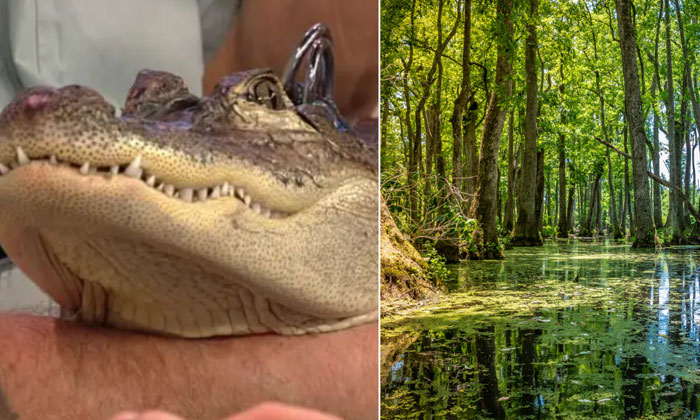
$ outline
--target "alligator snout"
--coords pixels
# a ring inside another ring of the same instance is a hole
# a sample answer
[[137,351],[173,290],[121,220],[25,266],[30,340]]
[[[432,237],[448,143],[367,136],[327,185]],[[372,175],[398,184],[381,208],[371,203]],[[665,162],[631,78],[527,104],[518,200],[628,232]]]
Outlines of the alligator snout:
[[96,91],[84,86],[70,85],[58,89],[42,86],[33,87],[19,95],[0,115],[0,127],[13,121],[16,123],[25,120],[30,120],[35,123],[34,119],[43,116],[51,116],[56,115],[65,117],[83,111],[91,113],[100,112],[110,116],[115,116],[115,109]]
[[56,89],[41,87],[37,87],[27,92],[27,96],[21,100],[23,106],[26,113],[33,113],[41,110],[46,106],[53,101],[58,92]]

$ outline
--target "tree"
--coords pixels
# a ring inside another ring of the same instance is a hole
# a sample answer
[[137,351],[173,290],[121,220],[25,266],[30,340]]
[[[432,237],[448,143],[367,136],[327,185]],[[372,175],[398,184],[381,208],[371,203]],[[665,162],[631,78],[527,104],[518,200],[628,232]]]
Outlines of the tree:
[[631,0],[615,0],[617,15],[625,90],[625,101],[626,115],[629,122],[629,134],[631,147],[634,194],[635,239],[633,245],[637,247],[644,247],[655,246],[656,234],[651,215],[651,209],[647,176],[647,164],[644,125],[636,55],[636,43],[635,30],[631,14]]
[[529,0],[530,16],[527,26],[528,37],[526,41],[525,56],[526,80],[525,144],[523,157],[520,188],[518,196],[518,215],[511,243],[515,246],[538,246],[543,244],[538,229],[538,219],[536,213],[536,202],[538,198],[536,193],[537,181],[537,120],[538,102],[537,93],[538,89],[537,76],[536,53],[538,46],[535,22],[537,10],[537,0]]
[[470,213],[477,221],[479,225],[472,236],[476,250],[471,256],[476,258],[483,259],[504,258],[500,247],[496,223],[496,214],[498,179],[498,155],[500,139],[506,114],[506,101],[512,93],[512,80],[511,82],[513,47],[512,43],[513,25],[511,18],[512,8],[512,0],[497,0],[497,18],[502,31],[498,37],[497,58],[495,82],[496,86],[491,95],[485,117],[481,144],[476,194],[471,209]]

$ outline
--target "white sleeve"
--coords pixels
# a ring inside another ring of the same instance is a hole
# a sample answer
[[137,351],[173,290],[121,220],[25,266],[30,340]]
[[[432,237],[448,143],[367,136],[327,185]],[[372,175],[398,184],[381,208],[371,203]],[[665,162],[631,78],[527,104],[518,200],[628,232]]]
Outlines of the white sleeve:
[[241,4],[243,0],[197,0],[199,5],[202,33],[203,52],[205,64],[210,59],[218,49],[227,34],[231,28],[234,16],[238,13]]
[[[0,68],[0,101],[6,101],[4,91],[15,89],[8,81],[14,72],[24,88],[35,85],[63,86],[69,84],[81,84],[97,90],[119,110],[123,105],[127,91],[133,82],[137,72],[144,68],[167,71],[182,76],[194,94],[200,95],[203,70],[202,44],[199,8],[196,0],[89,0],[0,0],[7,8],[5,16],[0,11],[0,35],[7,33],[8,37],[0,37],[0,43],[9,42],[10,60],[3,56],[4,49],[0,47],[0,58],[4,58]],[[14,64],[14,71],[8,67]]]

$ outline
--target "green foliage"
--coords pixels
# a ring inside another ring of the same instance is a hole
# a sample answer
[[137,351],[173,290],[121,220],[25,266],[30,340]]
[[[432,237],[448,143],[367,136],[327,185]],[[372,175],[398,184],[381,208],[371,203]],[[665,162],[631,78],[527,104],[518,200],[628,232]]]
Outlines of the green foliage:
[[[591,176],[605,162],[602,192],[603,211],[609,219],[612,208],[611,192],[615,193],[617,215],[624,201],[619,194],[625,191],[625,159],[615,153],[611,154],[613,185],[608,185],[605,147],[593,138],[606,136],[618,149],[630,151],[630,144],[624,145],[624,89],[614,2],[584,2],[573,0],[539,0],[535,21],[538,33],[538,145],[545,151],[545,225],[555,225],[554,209],[557,185],[560,144],[559,136],[564,135],[567,183],[576,186],[575,224],[579,224],[589,207],[590,192]],[[442,149],[438,151],[444,160],[446,180],[451,181],[454,143],[450,118],[461,86],[462,70],[463,24],[458,25],[457,32],[442,54],[442,88],[438,91],[435,86],[437,75],[428,78],[438,38],[444,38],[457,19],[457,8],[463,9],[463,1],[443,0],[442,34],[437,34],[437,2],[433,0],[383,0],[382,5],[381,49],[382,61],[382,106],[386,105],[382,133],[382,179],[392,176],[404,192],[387,199],[391,206],[409,207],[407,188],[410,154],[409,124],[413,133],[421,122],[420,157],[410,178],[415,180],[419,215],[416,220],[401,216],[402,231],[413,232],[425,225],[433,226],[430,218],[436,215],[433,198],[423,195],[427,183],[437,183],[425,174],[428,143],[428,129],[425,108],[416,121],[415,109],[422,100],[428,106],[437,101],[440,111],[438,128]],[[662,20],[657,58],[654,59],[659,2],[652,0],[635,1],[636,38],[640,55],[639,71],[646,133],[650,142],[653,138],[653,115],[656,110],[661,128],[667,126],[665,111],[666,46]],[[471,14],[470,97],[476,104],[476,149],[480,147],[484,116],[489,97],[495,86],[496,47],[503,37],[502,28],[496,23],[494,2],[473,0]],[[513,1],[514,41],[513,76],[514,90],[506,105],[514,111],[514,151],[518,151],[524,135],[522,116],[525,106],[524,58],[525,26],[529,18],[528,1]],[[671,1],[672,73],[675,79],[677,120],[681,120],[680,101],[688,101],[690,95],[681,93],[684,63],[674,1]],[[700,24],[691,17],[700,15],[700,2],[679,0],[688,49],[691,53],[700,50]],[[507,195],[507,163],[508,125],[506,121],[499,152],[499,188],[503,204]],[[596,71],[599,75],[600,93],[604,102],[606,133],[602,129]],[[700,74],[700,60],[690,60],[691,75]],[[657,64],[660,84],[652,95],[651,85]],[[668,193],[662,201],[662,214],[667,215]],[[453,233],[467,238],[458,222]],[[661,149],[666,150],[668,141],[661,132]],[[426,82],[429,86],[427,99],[421,96]],[[630,190],[632,186],[632,167],[628,165]],[[662,175],[667,178],[665,163],[661,161]],[[446,220],[455,214],[439,211]],[[691,130],[698,125],[690,115]],[[412,7],[415,3],[415,11],[411,25]],[[430,165],[435,176],[436,163]],[[629,213],[624,223],[629,224]],[[551,232],[542,232],[546,238]]]
[[541,233],[542,237],[545,238],[549,238],[556,237],[558,233],[558,227],[549,225],[547,226],[543,226]]
[[427,243],[425,251],[425,256],[428,261],[429,266],[427,274],[428,278],[435,284],[440,284],[446,280],[448,275],[449,274],[445,264],[445,258],[434,249],[431,243]]

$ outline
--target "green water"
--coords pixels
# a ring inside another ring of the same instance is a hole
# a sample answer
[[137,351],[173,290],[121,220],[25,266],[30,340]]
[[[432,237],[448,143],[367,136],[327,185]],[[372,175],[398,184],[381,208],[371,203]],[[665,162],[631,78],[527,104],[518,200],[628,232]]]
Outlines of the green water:
[[640,251],[618,243],[551,242],[540,248],[520,248],[506,252],[506,260],[498,262],[464,262],[450,267],[449,293],[445,298],[417,308],[387,314],[382,321],[382,418],[451,419],[613,419],[636,418],[652,419],[699,418],[700,370],[700,247],[679,247]]

